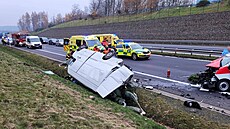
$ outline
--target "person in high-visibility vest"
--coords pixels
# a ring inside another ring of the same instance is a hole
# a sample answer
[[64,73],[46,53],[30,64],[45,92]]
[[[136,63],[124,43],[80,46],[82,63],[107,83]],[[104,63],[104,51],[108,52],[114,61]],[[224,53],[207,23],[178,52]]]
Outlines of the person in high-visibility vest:
[[109,46],[107,45],[109,45],[107,40],[105,39],[107,38],[105,38],[102,43],[102,44],[105,48]]
[[72,48],[69,48],[71,49],[67,52],[66,56],[66,60],[67,60],[71,59],[74,52]]
[[100,50],[96,44],[93,49],[93,51],[100,52]]

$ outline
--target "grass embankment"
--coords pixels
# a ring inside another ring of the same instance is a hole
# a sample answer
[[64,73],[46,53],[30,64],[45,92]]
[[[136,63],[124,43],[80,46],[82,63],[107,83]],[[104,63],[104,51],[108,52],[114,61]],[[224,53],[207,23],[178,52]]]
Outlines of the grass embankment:
[[[27,98],[31,95],[33,90],[35,90],[37,95],[41,94],[41,100],[43,100],[39,109],[39,113],[35,112],[34,108],[30,104],[34,105],[41,101],[33,103],[33,99],[26,99],[27,101],[23,101],[19,104],[27,106],[29,107],[23,113],[26,117],[22,117],[22,123],[27,126],[32,124],[33,125],[42,124],[43,127],[56,125],[66,121],[68,118],[69,125],[73,125],[78,123],[70,123],[77,120],[76,116],[81,116],[79,117],[81,123],[77,126],[105,128],[116,127],[153,128],[161,128],[162,126],[157,125],[150,120],[140,116],[126,108],[124,108],[117,104],[106,99],[102,99],[97,95],[86,89],[57,76],[46,76],[41,73],[38,68],[45,70],[47,69],[53,71],[61,76],[65,76],[65,70],[57,67],[57,63],[42,57],[10,48],[0,46],[0,51],[3,51],[8,54],[12,58],[21,62],[27,62],[19,65],[26,65],[25,67],[31,68],[30,70],[25,72],[36,74],[31,76],[35,76],[34,82],[38,82],[25,85],[27,87],[22,87],[30,90],[27,91],[29,95],[25,94]],[[141,89],[137,89],[137,93],[139,97],[139,100],[147,114],[148,117],[158,122],[171,127],[179,129],[206,129],[213,128],[217,129],[221,128],[230,129],[229,121],[229,117],[203,109],[202,111],[198,110],[192,111],[190,109],[183,106],[183,102],[166,97]],[[62,117],[58,115],[53,118],[51,114],[44,109],[50,109],[50,106],[57,106]],[[19,119],[19,115],[13,115],[16,113],[12,113],[3,119],[0,116],[0,121],[3,120],[8,121],[8,123],[14,123],[14,119]],[[24,106],[15,107],[14,103],[9,103],[12,108],[12,111],[22,110]],[[60,97],[59,88],[55,86],[61,85],[61,92],[65,95]],[[46,100],[54,100],[55,104],[47,104]],[[31,116],[35,116],[39,118],[38,120],[34,119],[27,119],[27,115],[30,118]],[[7,65],[14,67],[11,61],[13,59],[9,59],[9,63],[7,60]],[[94,100],[90,100],[88,96],[93,95],[97,98]],[[1,109],[1,113],[9,114],[10,110],[5,110],[3,113]],[[50,84],[51,85],[49,90],[43,88]],[[73,98],[67,101],[65,96],[69,96],[66,98]],[[14,77],[13,82],[18,83]],[[69,113],[72,117],[65,115]],[[68,94],[70,90],[73,94]],[[86,110],[88,115],[84,115]],[[15,90],[9,90],[10,93]],[[31,100],[32,103],[26,103]],[[55,121],[57,116],[58,122]],[[84,122],[84,118],[88,120]],[[13,120],[7,119],[9,117]],[[6,92],[2,93],[6,95]],[[3,56],[7,57],[6,54]],[[76,94],[77,98],[74,97]],[[5,115],[0,115],[1,116],[7,116]],[[20,89],[16,91],[21,91]],[[12,74],[13,78],[14,74]]]
[[153,19],[169,17],[182,16],[190,15],[195,14],[209,13],[226,11],[230,11],[230,6],[227,5],[227,1],[222,1],[220,4],[216,3],[209,6],[203,7],[182,7],[166,8],[159,11],[157,11],[149,13],[145,13],[133,15],[115,16],[105,17],[98,19],[91,19],[85,20],[85,19],[68,22],[52,27],[53,28],[58,28],[71,27],[78,26],[93,25],[109,23],[125,22],[130,21],[146,20]]

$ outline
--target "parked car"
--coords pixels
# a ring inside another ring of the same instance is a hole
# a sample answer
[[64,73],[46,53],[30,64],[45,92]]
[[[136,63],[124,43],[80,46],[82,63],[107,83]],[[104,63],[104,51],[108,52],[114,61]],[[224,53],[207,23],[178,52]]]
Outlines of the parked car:
[[58,39],[55,45],[58,46],[63,46],[64,44],[64,39]]
[[37,48],[42,49],[42,44],[39,37],[37,36],[26,36],[26,47],[31,49],[32,48]]
[[51,45],[55,45],[57,41],[58,40],[54,38],[50,38],[49,41],[49,43],[47,44]]
[[42,44],[48,44],[49,43],[49,39],[46,37],[40,37],[40,40]]

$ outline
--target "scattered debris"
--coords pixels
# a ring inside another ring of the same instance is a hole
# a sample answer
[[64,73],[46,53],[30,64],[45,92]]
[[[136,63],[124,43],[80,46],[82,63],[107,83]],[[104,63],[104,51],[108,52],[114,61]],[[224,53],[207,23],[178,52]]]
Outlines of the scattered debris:
[[224,96],[228,99],[230,99],[230,93],[228,92],[220,92],[220,94]]
[[145,89],[149,90],[153,90],[153,87],[151,86],[144,86]]
[[56,74],[51,71],[41,71],[44,73],[49,75],[53,75]]
[[211,90],[207,89],[206,89],[202,87],[201,86],[200,91],[209,92]]
[[202,110],[202,109],[199,103],[194,101],[193,101],[188,100],[184,102],[184,106],[192,108],[194,108]]
[[212,110],[213,108],[214,107],[211,106],[207,107],[207,108]]
[[89,96],[90,99],[94,100],[96,98],[93,96]]

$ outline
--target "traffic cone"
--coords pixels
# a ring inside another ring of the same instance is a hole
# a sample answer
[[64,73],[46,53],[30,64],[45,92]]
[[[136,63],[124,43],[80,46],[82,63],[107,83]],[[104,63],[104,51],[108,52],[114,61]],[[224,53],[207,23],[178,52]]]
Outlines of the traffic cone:
[[167,73],[167,78],[170,78],[171,73],[170,68],[168,68]]

